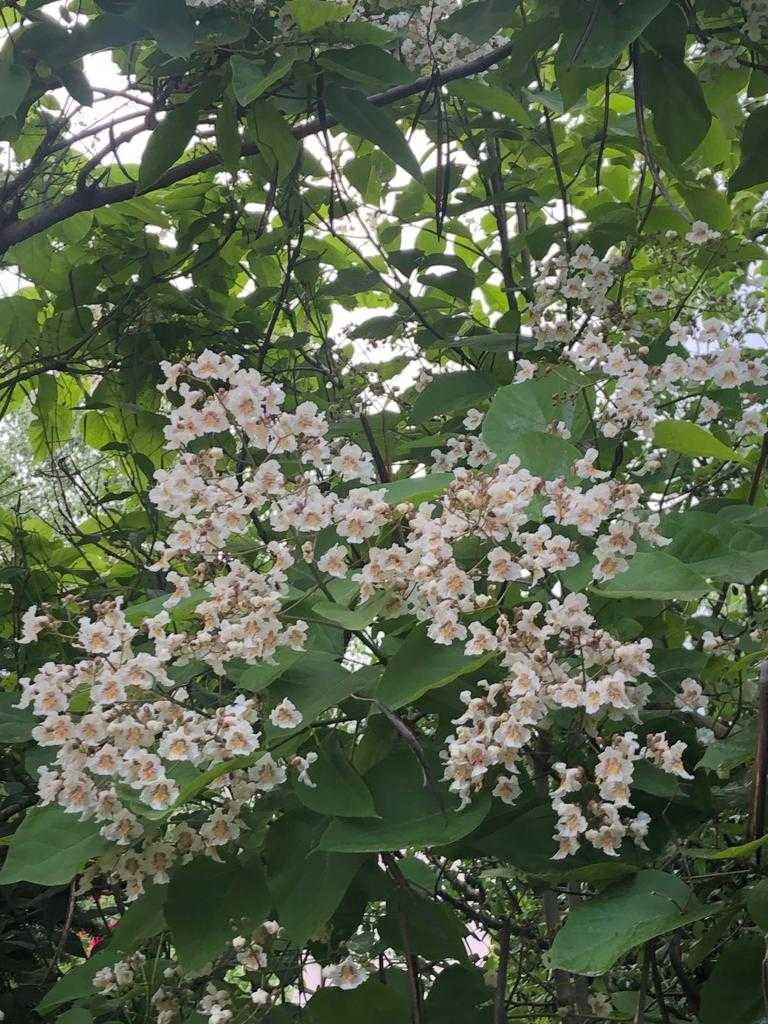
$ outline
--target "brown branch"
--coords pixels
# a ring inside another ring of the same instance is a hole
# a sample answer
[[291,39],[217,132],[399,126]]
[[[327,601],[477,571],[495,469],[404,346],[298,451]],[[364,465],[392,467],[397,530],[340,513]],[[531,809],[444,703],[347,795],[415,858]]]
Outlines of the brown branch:
[[681,933],[677,932],[673,937],[668,948],[669,961],[685,995],[687,1003],[694,1015],[698,1016],[700,1004],[700,995],[697,987],[686,971],[680,952]]
[[637,1008],[633,1020],[633,1024],[644,1024],[647,993],[650,970],[651,960],[653,956],[653,942],[649,941],[645,943],[644,950],[642,968]]
[[[768,661],[764,661],[760,668],[756,743],[749,832],[749,840],[759,839],[764,833],[765,819],[766,775],[768,769]],[[759,864],[761,850],[757,850],[756,859]]]
[[[137,184],[129,183],[105,187],[92,186],[78,189],[59,203],[23,220],[15,220],[0,227],[0,253],[17,244],[77,214],[130,200],[137,195]],[[514,43],[510,42],[480,57],[456,66],[438,74],[422,77],[409,84],[396,87],[368,96],[368,101],[377,106],[386,106],[435,87],[436,82],[441,85],[485,71],[512,53]],[[148,191],[154,191],[168,187],[188,178],[220,166],[222,161],[218,153],[212,152],[173,167],[154,183]],[[336,126],[337,122],[327,117],[323,120],[310,120],[293,128],[294,137],[298,140],[321,133],[326,128]],[[256,143],[245,143],[242,148],[242,156],[254,156],[260,152]]]
[[751,484],[748,498],[748,502],[751,506],[755,502],[768,457],[768,431],[763,437],[760,453]]
[[361,412],[359,416],[362,426],[371,450],[371,452],[380,482],[385,483],[391,482],[391,471],[377,443],[369,417],[366,412]]
[[76,905],[77,891],[79,876],[75,876],[70,885],[68,904],[65,919],[62,928],[62,932],[52,960],[49,966],[46,978],[51,977],[56,971],[67,941],[71,927]]
[[423,1000],[419,968],[418,957],[413,953],[408,922],[401,901],[406,898],[410,890],[408,883],[401,871],[394,856],[390,853],[384,853],[381,858],[398,889],[398,917],[406,963],[411,998],[412,1024],[424,1024]]
[[499,954],[494,1002],[494,1024],[507,1024],[507,1018],[506,995],[510,953],[510,920],[505,920],[499,932]]
[[671,1024],[670,1018],[664,995],[662,980],[661,974],[655,956],[651,956],[651,973],[655,997],[663,1024]]
[[658,190],[673,210],[685,220],[690,223],[693,218],[674,200],[662,179],[648,140],[645,124],[645,110],[642,85],[642,76],[638,44],[634,43],[630,46],[630,51],[633,73],[633,85],[635,112],[635,117],[640,144],[646,163]]

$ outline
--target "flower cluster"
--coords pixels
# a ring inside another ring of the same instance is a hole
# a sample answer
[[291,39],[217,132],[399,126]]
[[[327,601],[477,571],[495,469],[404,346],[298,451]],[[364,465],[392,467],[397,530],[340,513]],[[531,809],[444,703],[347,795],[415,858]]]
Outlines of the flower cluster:
[[[583,594],[570,594],[561,601],[554,598],[546,609],[537,603],[520,612],[513,624],[503,614],[489,642],[502,653],[502,664],[509,674],[498,682],[479,682],[480,696],[466,690],[460,696],[467,709],[454,722],[457,728],[444,753],[446,778],[465,804],[490,774],[495,779],[494,794],[507,803],[514,803],[520,793],[518,775],[527,751],[535,753],[537,737],[551,712],[563,709],[586,717],[584,728],[597,737],[595,724],[600,718],[617,721],[628,717],[637,721],[651,690],[646,680],[655,674],[649,657],[650,639],[621,643],[596,626]],[[555,837],[560,847],[554,857],[564,857],[579,850],[581,833],[596,848],[613,855],[627,833],[639,842],[647,830],[648,821],[645,816],[622,823],[619,811],[630,807],[631,762],[640,756],[651,758],[664,771],[688,778],[681,760],[684,744],[665,745],[664,735],[656,737],[641,751],[634,734],[626,733],[618,746],[612,744],[601,751],[593,774],[601,802],[591,802],[587,810],[597,825],[591,829],[581,807],[564,802],[566,795],[582,789],[585,770],[555,764],[561,780],[551,796],[558,821]]]
[[454,0],[429,0],[419,6],[400,4],[401,9],[381,14],[370,14],[365,3],[356,3],[350,20],[366,21],[398,34],[397,47],[403,62],[416,69],[438,66],[444,69],[461,62],[474,59],[488,53],[503,42],[502,37],[496,36],[479,45],[461,34],[444,32],[442,23],[461,6]]
[[[463,644],[466,655],[493,658],[508,677],[484,686],[486,697],[465,696],[468,707],[446,745],[446,778],[464,803],[489,770],[503,767],[494,792],[507,801],[515,798],[517,761],[533,748],[552,711],[582,709],[588,719],[637,717],[648,692],[639,677],[653,675],[645,641],[624,645],[594,624],[586,595],[565,585],[568,572],[589,558],[593,578],[601,583],[624,571],[638,544],[662,545],[658,517],[641,508],[642,487],[614,480],[597,466],[597,449],[587,448],[566,477],[546,480],[529,472],[515,455],[496,463],[486,444],[471,434],[448,444],[444,465],[453,469],[453,480],[436,501],[392,506],[372,483],[372,458],[353,443],[329,441],[326,417],[311,400],[287,408],[284,390],[235,358],[206,351],[193,359],[163,366],[162,392],[169,404],[166,444],[178,456],[173,467],[157,470],[150,498],[170,524],[166,539],[152,551],[150,569],[165,573],[170,592],[150,612],[128,613],[118,597],[67,624],[34,607],[24,615],[21,642],[30,642],[43,630],[54,630],[83,657],[72,664],[45,663],[32,679],[22,679],[22,700],[41,720],[33,734],[40,746],[53,748],[56,760],[40,769],[40,800],[101,822],[101,831],[119,850],[100,864],[135,898],[147,877],[162,884],[174,862],[236,842],[244,826],[243,813],[264,793],[285,782],[291,765],[310,786],[311,752],[284,762],[262,748],[265,729],[297,729],[304,717],[288,693],[269,709],[256,699],[232,693],[215,707],[199,706],[183,680],[206,675],[224,681],[230,666],[270,663],[282,647],[301,652],[309,639],[309,625],[291,614],[291,571],[308,565],[322,587],[339,578],[356,585],[361,603],[377,597],[380,619],[412,613],[437,645]],[[571,348],[577,365],[609,365],[617,383],[604,405],[617,404],[621,389],[641,392],[632,405],[632,423],[651,402],[660,373],[671,387],[672,370],[650,367],[621,347],[584,334]],[[568,265],[590,283],[593,307],[612,274],[582,245]],[[717,350],[710,360],[721,386],[729,379],[761,379],[756,366]],[[213,769],[204,811],[195,810],[196,779]],[[503,613],[505,592],[513,585],[521,595],[513,620]],[[145,815],[161,816],[165,828],[145,836]],[[481,425],[482,413],[472,409],[463,424],[470,432]],[[538,587],[555,595],[545,607],[530,594]],[[469,538],[475,546],[469,561],[460,551]]]
[[142,972],[147,958],[140,952],[136,952],[124,960],[120,960],[111,966],[103,967],[95,973],[92,984],[95,990],[104,995],[110,995],[131,988],[136,981],[137,976]]
[[665,772],[686,779],[693,778],[685,770],[682,760],[685,744],[680,741],[670,745],[664,733],[649,735],[642,748],[634,732],[613,736],[612,742],[601,750],[594,771],[593,788],[596,796],[585,805],[568,799],[572,794],[580,792],[585,784],[582,767],[570,768],[560,762],[553,766],[558,776],[558,784],[550,793],[554,812],[557,818],[555,836],[559,848],[553,859],[562,859],[579,851],[582,837],[596,849],[615,857],[625,838],[629,838],[644,850],[651,817],[643,811],[623,820],[620,811],[633,808],[630,797],[635,761],[646,759]]
[[768,2],[764,0],[741,0],[741,5],[746,16],[745,31],[750,40],[754,42],[760,42],[768,33]]
[[[495,36],[480,45],[462,34],[444,31],[444,22],[462,5],[455,0],[431,0],[419,5],[404,2],[393,5],[395,9],[382,13],[375,9],[365,0],[352,0],[349,21],[369,23],[397,35],[397,54],[405,64],[417,70],[437,66],[445,69],[461,62],[474,59],[491,51],[505,41],[501,36]],[[197,10],[206,10],[224,5],[248,11],[265,7],[270,0],[186,0],[187,6]],[[296,26],[287,8],[281,15],[279,23],[288,33]]]
[[[667,345],[675,350],[662,361],[647,359],[649,349],[626,333],[639,325],[611,321],[607,291],[614,279],[614,271],[606,261],[597,258],[590,246],[583,244],[570,256],[557,256],[544,266],[532,312],[537,319],[534,334],[538,348],[562,347],[575,367],[602,379],[592,420],[606,438],[615,438],[629,431],[649,439],[658,418],[692,418],[705,425],[719,417],[723,404],[707,392],[737,391],[743,413],[735,429],[739,435],[763,434],[766,429],[763,406],[756,389],[768,382],[768,374],[763,358],[748,358],[742,346],[735,343],[725,344],[729,328],[714,317],[689,324],[671,318],[667,332]],[[685,237],[694,246],[709,244],[720,236],[702,222],[696,222]],[[659,307],[674,307],[676,299],[665,289],[657,286],[648,291],[649,304]],[[526,379],[534,366],[522,360],[518,380]]]

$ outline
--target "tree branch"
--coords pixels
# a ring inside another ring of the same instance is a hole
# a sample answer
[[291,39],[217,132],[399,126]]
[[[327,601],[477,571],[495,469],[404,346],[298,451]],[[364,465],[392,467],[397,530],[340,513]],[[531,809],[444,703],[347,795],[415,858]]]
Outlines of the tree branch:
[[[0,254],[14,245],[26,240],[79,213],[98,209],[134,198],[138,192],[136,184],[130,183],[105,187],[92,186],[79,188],[64,200],[22,220],[15,220],[0,227]],[[512,53],[513,43],[508,43],[482,56],[439,73],[422,77],[411,83],[368,96],[368,101],[377,106],[386,106],[420,93],[427,89],[485,71]],[[154,191],[168,187],[188,178],[219,166],[223,163],[218,153],[211,152],[173,167],[154,183],[148,191]],[[299,140],[321,133],[324,129],[338,125],[333,118],[309,120],[295,127],[293,131],[294,137]],[[242,156],[258,155],[259,149],[255,143],[245,143],[242,148]]]

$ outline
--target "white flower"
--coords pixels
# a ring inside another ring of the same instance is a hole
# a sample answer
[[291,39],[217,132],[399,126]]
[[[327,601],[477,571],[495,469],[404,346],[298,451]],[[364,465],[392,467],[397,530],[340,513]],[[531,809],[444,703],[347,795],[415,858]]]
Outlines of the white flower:
[[20,637],[17,642],[20,644],[29,644],[35,641],[40,633],[50,621],[49,617],[45,615],[37,615],[37,605],[33,605],[21,616],[22,632]]
[[501,775],[498,778],[492,794],[508,804],[513,804],[521,793],[521,788],[517,779],[513,776],[507,776]]
[[702,686],[697,682],[689,678],[682,681],[680,685],[680,690],[674,699],[675,706],[682,710],[694,712],[699,710],[706,711],[708,700],[707,696],[703,694]]
[[685,236],[686,240],[697,245],[701,245],[720,237],[720,233],[711,229],[707,223],[702,221],[695,221],[690,230]]
[[303,720],[302,714],[288,698],[284,698],[270,713],[270,721],[276,727],[283,729],[291,729],[300,725]]
[[371,456],[364,452],[357,444],[348,443],[341,448],[339,454],[331,461],[331,467],[335,472],[340,474],[343,480],[348,481],[360,478],[363,482],[372,482],[374,478],[373,465]]
[[471,408],[467,413],[463,421],[463,424],[466,429],[470,431],[475,430],[481,425],[484,419],[484,414],[476,408]]
[[356,988],[365,982],[369,976],[368,970],[350,956],[338,964],[323,967],[322,974],[330,986],[335,986],[347,990]]
[[171,779],[163,778],[142,789],[141,800],[153,809],[159,811],[166,810],[174,804],[179,795],[179,788]]
[[345,578],[348,572],[348,566],[346,560],[348,554],[348,550],[344,545],[337,544],[328,549],[317,561],[317,565],[320,570],[336,578]]

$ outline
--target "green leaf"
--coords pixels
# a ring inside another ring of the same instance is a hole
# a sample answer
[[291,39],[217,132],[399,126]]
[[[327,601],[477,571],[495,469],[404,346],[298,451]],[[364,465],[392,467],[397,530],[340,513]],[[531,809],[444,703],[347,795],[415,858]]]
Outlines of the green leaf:
[[689,563],[691,567],[702,576],[724,582],[731,582],[750,583],[760,574],[768,570],[768,549],[753,551],[742,551],[732,550],[726,555],[716,556]]
[[745,727],[733,731],[726,737],[715,741],[708,746],[697,766],[713,771],[730,771],[750,761],[754,755],[756,739],[756,726],[753,719]]
[[139,0],[132,12],[132,19],[148,29],[150,34],[167,54],[178,57],[188,57],[195,49],[195,26],[189,10],[184,0]]
[[512,21],[518,0],[478,0],[457,10],[446,18],[439,18],[438,29],[447,39],[455,34],[459,34],[479,44],[484,43]]
[[216,79],[210,79],[183,102],[172,109],[155,129],[149,139],[142,156],[139,173],[139,190],[145,191],[155,184],[169,168],[173,166],[183,154],[197,127],[199,117],[202,111],[221,92],[222,82]]
[[663,420],[657,422],[654,429],[654,442],[657,446],[692,457],[707,458],[715,458],[725,461],[744,462],[743,456],[725,444],[703,427],[686,420]]
[[259,148],[262,158],[270,169],[277,169],[279,180],[284,179],[291,172],[300,156],[301,149],[288,124],[279,109],[270,100],[262,99],[252,103],[249,108],[248,115],[249,130]]
[[503,387],[498,390],[491,404],[483,426],[483,439],[498,458],[505,459],[515,453],[520,437],[535,432],[544,433],[551,424],[563,420],[575,439],[579,438],[589,423],[589,407],[587,403],[591,400],[591,381],[573,368],[556,367],[531,380]]
[[197,857],[171,874],[165,912],[173,944],[182,965],[187,972],[194,972],[216,957],[230,939],[241,932],[233,929],[244,917],[255,926],[269,916],[271,900],[260,864],[253,859],[245,863],[217,863],[205,857]]
[[555,68],[557,87],[563,101],[564,109],[568,110],[584,97],[588,89],[604,82],[609,69],[575,66],[570,63],[564,50],[561,46],[555,56]]
[[410,477],[383,485],[376,489],[381,491],[383,499],[392,506],[405,502],[410,502],[416,504],[426,501],[430,501],[440,495],[455,479],[452,473],[433,473],[418,477]]
[[322,988],[315,993],[308,1003],[305,1012],[309,1024],[362,1024],[408,1024],[411,1018],[408,1000],[403,991],[393,985],[386,985],[370,977],[363,985],[348,992],[337,988]]
[[741,162],[729,180],[728,185],[729,192],[733,193],[768,181],[768,106],[763,106],[749,113],[743,128],[741,139]]
[[705,579],[689,567],[672,556],[660,551],[639,552],[633,556],[626,571],[595,589],[596,593],[614,599],[634,598],[664,601],[669,600],[691,601],[701,599],[710,589]]
[[73,66],[60,68],[59,73],[63,84],[71,96],[79,103],[86,106],[91,106],[94,101],[93,90],[89,81],[84,73],[80,68]]
[[317,62],[323,68],[335,72],[372,90],[380,89],[387,86],[412,83],[417,76],[404,64],[379,47],[368,45],[360,45],[351,48],[326,50],[318,55]]
[[678,182],[678,187],[685,200],[687,208],[695,218],[704,221],[712,227],[725,232],[731,227],[732,219],[731,209],[726,195],[715,188],[685,186]]
[[629,3],[619,4],[612,0],[595,0],[589,3],[574,3],[570,0],[562,0],[561,15],[566,27],[561,46],[566,50],[564,64],[603,68],[610,67],[661,11],[668,6],[671,0],[633,0]]
[[420,423],[434,416],[443,415],[449,416],[468,409],[474,405],[487,399],[494,391],[494,382],[488,375],[475,371],[463,371],[436,375],[423,391],[418,394],[411,410],[410,418],[412,423]]
[[116,948],[111,941],[108,948],[99,950],[85,961],[70,968],[45,995],[36,1008],[40,1014],[47,1014],[61,1006],[76,999],[88,999],[93,997],[93,978],[99,970],[115,963],[124,956],[126,951]]
[[74,1006],[57,1018],[57,1024],[92,1024],[94,1019],[91,1013],[83,1007]]
[[434,643],[427,635],[425,624],[413,629],[386,666],[376,693],[377,698],[389,708],[396,709],[415,701],[431,689],[443,686],[461,676],[476,670],[488,661],[492,653],[471,657],[464,655],[464,644],[440,645]]
[[466,930],[453,909],[447,905],[421,895],[410,888],[403,892],[399,890],[387,901],[387,914],[376,926],[384,945],[405,952],[402,933],[403,921],[407,927],[409,945],[412,952],[433,962],[448,959],[463,961],[466,957],[463,941],[466,937]]
[[429,992],[425,1005],[427,1021],[442,1024],[492,1024],[492,993],[485,981],[482,971],[475,967],[455,964],[441,970]]
[[76,403],[79,392],[71,377],[43,374],[38,379],[37,393],[33,409],[35,416],[29,426],[29,440],[36,460],[47,458],[71,437],[73,422],[72,408]]
[[164,910],[169,888],[165,885],[148,885],[144,894],[128,906],[110,936],[110,949],[114,948],[124,951],[130,951],[161,932],[165,929]]
[[368,786],[344,753],[336,736],[331,733],[318,749],[319,758],[310,771],[310,779],[314,786],[309,786],[297,780],[293,782],[294,792],[303,805],[318,814],[339,817],[375,817],[377,812]]
[[147,889],[145,894],[129,905],[110,934],[107,949],[101,949],[83,963],[70,968],[43,997],[37,1008],[41,1014],[47,1014],[58,1007],[75,999],[90,997],[93,993],[92,980],[98,970],[117,961],[146,941],[162,932],[165,927],[163,912],[168,887],[151,885]]
[[685,852],[686,856],[693,858],[718,861],[722,860],[741,859],[748,857],[768,843],[768,834],[738,846],[727,847],[722,849],[710,849],[695,847],[688,847]]
[[41,885],[60,885],[69,883],[90,859],[106,852],[113,847],[99,834],[100,824],[94,820],[80,821],[75,814],[67,814],[58,804],[42,807],[34,807],[27,812],[24,820],[13,836],[0,876],[0,884],[28,881]]
[[768,879],[762,879],[744,891],[744,899],[747,910],[754,923],[764,931],[768,933]]
[[364,44],[371,44],[384,46],[392,42],[397,38],[397,34],[372,23],[363,21],[354,22],[349,21],[342,23],[328,23],[314,33],[314,37],[329,43],[351,44],[355,43]]
[[26,95],[31,79],[28,70],[23,66],[0,60],[0,116],[13,115]]
[[[304,717],[300,728],[305,728],[327,709],[341,703],[352,693],[366,692],[377,680],[378,669],[372,666],[350,672],[328,655],[320,652],[307,654],[287,671],[284,675],[269,691],[277,701],[287,694]],[[283,738],[290,734],[290,730],[274,729],[267,727],[268,735],[278,735]]]
[[628,951],[650,939],[711,915],[717,910],[715,906],[703,906],[683,881],[676,876],[655,870],[647,870],[607,888],[599,895],[572,909],[552,945],[550,961],[553,967],[581,975],[594,976],[604,974]]
[[289,0],[288,7],[293,18],[301,30],[305,32],[312,32],[330,23],[339,21],[347,17],[351,10],[351,5],[336,2],[336,0]]
[[237,54],[233,55],[230,59],[233,90],[236,98],[243,107],[248,106],[272,86],[283,79],[295,63],[296,55],[288,52],[281,57],[269,68],[265,68],[263,62],[249,59]]
[[13,706],[19,702],[20,692],[16,691],[0,693],[0,744],[16,744],[28,742],[31,737],[31,730],[38,723],[30,708],[21,709]]
[[712,118],[698,78],[682,61],[677,62],[645,52],[641,58],[641,64],[646,101],[653,112],[653,122],[656,135],[674,161],[681,164],[695,151],[708,133]]
[[367,601],[353,609],[329,600],[322,600],[315,603],[312,607],[313,613],[345,629],[354,630],[363,630],[375,620],[391,598],[384,590]]
[[766,1024],[767,1019],[761,980],[763,973],[763,959],[765,955],[765,939],[756,935],[744,935],[727,945],[718,957],[713,971],[701,989],[701,1007],[699,1018],[702,1024],[722,1024],[727,1020],[743,1024]]
[[633,778],[633,787],[643,792],[669,799],[681,795],[682,791],[680,779],[663,771],[647,761],[641,760],[635,764],[635,770]]
[[513,120],[527,124],[530,119],[528,114],[518,99],[498,86],[492,85],[473,79],[467,79],[451,83],[447,87],[449,94],[463,100],[467,103],[480,109],[487,110],[503,114]]
[[387,113],[372,104],[362,93],[335,83],[329,83],[326,87],[324,97],[328,111],[340,124],[343,128],[373,143],[414,178],[421,180],[421,170],[418,162],[398,126]]
[[444,845],[464,837],[474,830],[488,814],[490,799],[486,792],[474,797],[470,805],[459,812],[452,797],[443,787],[425,782],[422,768],[416,757],[400,749],[374,766],[366,776],[379,815],[379,819],[336,819],[327,827],[318,846],[320,850],[349,853],[379,852],[406,848]]
[[269,828],[265,849],[268,883],[275,905],[278,918],[295,944],[302,947],[333,916],[362,862],[362,858],[355,855],[324,852],[316,849],[319,837],[326,822],[324,818],[304,812],[286,814]]
[[539,432],[532,432],[519,435],[515,441],[514,452],[519,458],[522,466],[535,475],[547,480],[571,476],[573,463],[581,458],[581,451],[568,441],[556,435]]

